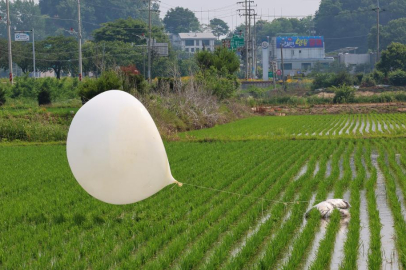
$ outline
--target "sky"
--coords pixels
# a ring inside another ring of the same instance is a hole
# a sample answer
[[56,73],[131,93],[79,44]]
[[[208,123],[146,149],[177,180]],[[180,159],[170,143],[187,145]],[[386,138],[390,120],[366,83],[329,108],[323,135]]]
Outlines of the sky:
[[[190,0],[164,0],[159,2],[161,12],[160,16],[163,18],[169,9],[179,6],[195,11],[196,17],[199,19],[200,23],[207,24],[209,19],[218,18],[224,20],[229,26],[232,29],[244,22],[244,17],[238,15],[237,9],[243,9],[242,5],[237,3],[245,0],[225,0],[221,1],[217,0],[206,0],[202,1]],[[302,17],[314,14],[318,8],[321,0],[255,0],[254,4],[257,7],[250,7],[256,10],[257,15],[258,13],[258,18],[271,21],[275,18],[284,17]]]

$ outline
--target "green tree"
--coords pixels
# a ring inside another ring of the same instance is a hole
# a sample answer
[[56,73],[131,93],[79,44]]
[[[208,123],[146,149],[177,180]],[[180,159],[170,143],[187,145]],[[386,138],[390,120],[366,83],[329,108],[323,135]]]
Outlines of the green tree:
[[[376,1],[370,0],[353,1],[343,0],[326,0],[321,2],[319,9],[316,13],[315,18],[315,23],[317,34],[325,36],[326,40],[326,50],[331,51],[346,47],[359,47],[358,52],[366,52],[368,49],[368,43],[366,34],[376,22],[376,15],[372,10],[375,6]],[[328,38],[335,38],[329,42]]]
[[195,15],[191,10],[180,7],[176,7],[175,9],[172,8],[168,11],[163,20],[166,29],[170,32],[176,34],[184,32],[198,31],[200,26],[199,22]]
[[[396,42],[406,44],[406,18],[402,18],[400,19],[392,20],[385,26],[380,26],[380,47],[385,50],[392,42]],[[369,48],[373,50],[377,49],[376,48],[377,36],[376,26],[371,28],[369,36]]]
[[64,73],[71,72],[72,75],[77,73],[78,65],[78,44],[76,38],[70,37],[57,36],[55,37],[49,37],[44,40],[37,43],[37,56],[38,54],[37,68],[44,72],[53,69],[56,74],[58,79],[60,79],[62,70]]
[[2,38],[0,38],[0,69],[8,69],[8,49],[7,40]]
[[400,86],[406,86],[406,71],[402,70],[397,70],[389,72],[388,77],[389,81],[391,85]]
[[[24,73],[32,71],[33,62],[32,47],[32,43],[22,42],[18,42],[12,41],[13,63],[15,63],[21,68]],[[0,69],[8,69],[8,42],[4,39],[0,39]]]
[[[81,1],[81,13],[83,21],[82,25],[85,38],[94,30],[99,28],[100,24],[116,20],[122,18],[126,18],[130,17],[135,19],[139,19],[145,22],[148,22],[148,12],[144,12],[148,7],[148,2],[143,0],[94,0],[90,1]],[[75,21],[77,17],[77,1],[67,0],[39,0],[39,4],[42,14],[47,15],[51,18],[59,18],[56,20],[52,20],[52,24],[49,24],[50,29],[49,33],[52,34],[59,29],[67,30],[73,27],[73,28],[77,30],[77,24]],[[161,26],[161,22],[157,13],[153,12],[152,15],[152,23],[156,26]],[[159,5],[157,4],[153,4],[152,10],[159,10]]]
[[406,71],[406,46],[405,44],[397,43],[392,43],[381,54],[381,59],[378,63],[377,65],[377,69],[382,72],[387,76],[388,75],[390,71],[401,70]]
[[271,38],[281,33],[294,33],[298,35],[304,36],[305,35],[309,35],[313,27],[313,20],[311,16],[304,18],[300,19],[292,18],[280,18],[276,19],[271,22],[263,21],[264,20],[259,20],[256,25],[257,37],[257,42],[259,43],[267,40],[267,35]]
[[[319,9],[316,13],[315,19],[317,34],[326,36],[326,50],[330,51],[346,47],[358,47],[358,52],[367,52],[369,47],[375,49],[376,46],[371,45],[366,34],[370,32],[372,27],[376,25],[376,11],[374,11],[377,5],[377,0],[322,0]],[[380,14],[380,22],[384,27],[391,21],[404,17],[406,10],[406,2],[402,0],[380,0],[380,4],[381,10],[386,10]],[[330,38],[334,38],[334,40],[327,40]]]
[[233,52],[225,48],[217,47],[214,52],[204,51],[197,52],[195,57],[199,67],[203,70],[207,70],[213,67],[218,71],[222,71],[224,70],[229,74],[233,74],[238,71],[240,66],[240,62],[237,55]]
[[220,36],[225,35],[229,32],[229,27],[227,24],[227,23],[220,19],[215,18],[211,20],[210,21],[210,26],[212,30],[212,33],[219,38]]
[[83,45],[83,67],[85,72],[93,72],[99,75],[102,71],[115,69],[116,67],[134,65],[139,69],[143,70],[143,63],[146,58],[146,47],[138,47],[133,44],[120,41],[104,41],[96,43],[88,41]]
[[[84,60],[84,67],[87,72],[92,71],[98,74],[104,70],[113,69],[119,66],[124,66],[135,65],[142,75],[146,76],[147,64],[147,35],[148,29],[147,24],[139,20],[130,18],[126,19],[121,19],[104,24],[102,28],[98,29],[93,32],[94,42],[86,42],[83,49],[86,60]],[[160,57],[152,50],[152,76],[164,76],[165,71],[171,63],[172,60],[167,60],[170,58]],[[152,38],[158,42],[169,43],[168,38],[163,31],[163,28],[154,26],[152,29]],[[170,55],[173,55],[170,48]]]
[[31,72],[33,71],[33,60],[32,45],[31,43],[21,42],[12,42],[13,62],[17,63],[17,65],[21,68],[24,73]]
[[[148,25],[143,21],[131,18],[125,19],[119,19],[115,21],[104,23],[102,27],[94,31],[92,34],[96,42],[105,41],[120,41],[129,43],[133,43],[137,45],[146,44],[148,33]],[[152,29],[152,37],[159,42],[164,42],[169,41],[167,37],[164,33],[162,28],[154,26]]]
[[[33,1],[28,1],[17,0],[13,1],[10,1],[10,18],[12,26],[12,29],[19,31],[28,31],[34,28],[36,36],[34,37],[38,40],[45,37],[45,28],[46,22],[45,18],[41,16],[41,12],[39,6]],[[0,37],[7,38],[6,11],[6,5],[5,1],[0,1],[0,17],[2,18],[0,21]]]

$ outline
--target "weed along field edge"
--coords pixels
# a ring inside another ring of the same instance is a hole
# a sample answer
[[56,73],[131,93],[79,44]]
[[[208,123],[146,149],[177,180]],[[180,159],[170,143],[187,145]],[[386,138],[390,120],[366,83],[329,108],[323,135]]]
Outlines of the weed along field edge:
[[[0,268],[8,269],[67,268],[191,269],[406,269],[406,165],[405,114],[357,114],[274,117],[253,117],[208,129],[179,134],[180,140],[164,142],[174,178],[184,183],[183,187],[170,186],[148,199],[132,205],[116,206],[105,204],[88,195],[76,182],[68,166],[65,144],[47,143],[4,142],[0,144],[0,232]],[[343,220],[336,211],[327,221],[313,215],[306,219],[305,214],[314,204],[329,198],[344,198],[351,204],[349,218]]]

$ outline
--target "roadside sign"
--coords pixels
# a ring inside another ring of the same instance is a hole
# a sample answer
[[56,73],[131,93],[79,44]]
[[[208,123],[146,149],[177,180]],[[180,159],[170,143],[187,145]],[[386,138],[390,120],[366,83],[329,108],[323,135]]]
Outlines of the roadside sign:
[[15,33],[15,41],[30,41],[30,35],[27,33]]
[[267,49],[269,47],[269,43],[265,41],[264,42],[263,41],[261,45],[263,49]]
[[268,72],[268,76],[269,78],[273,78],[274,76],[273,72]]
[[168,56],[169,54],[168,43],[153,43],[153,49],[155,53],[159,56]]
[[282,74],[281,70],[277,70],[277,75],[279,76],[283,75]]
[[245,42],[244,44],[244,37],[242,36],[233,36],[230,43],[230,47],[232,50],[236,50],[237,49],[244,46]]

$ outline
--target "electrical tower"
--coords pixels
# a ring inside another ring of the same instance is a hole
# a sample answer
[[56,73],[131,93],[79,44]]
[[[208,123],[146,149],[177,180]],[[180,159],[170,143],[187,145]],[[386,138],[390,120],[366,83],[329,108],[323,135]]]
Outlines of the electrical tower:
[[[237,2],[237,4],[242,4],[244,8],[243,9],[239,9],[236,11],[240,12],[240,16],[245,16],[245,34],[244,38],[245,44],[245,79],[247,80],[253,77],[254,58],[254,52],[256,47],[255,43],[251,34],[251,23],[252,19],[251,18],[257,15],[254,9],[252,9],[254,1],[246,0],[242,2]],[[255,27],[255,19],[254,21],[254,29]]]

